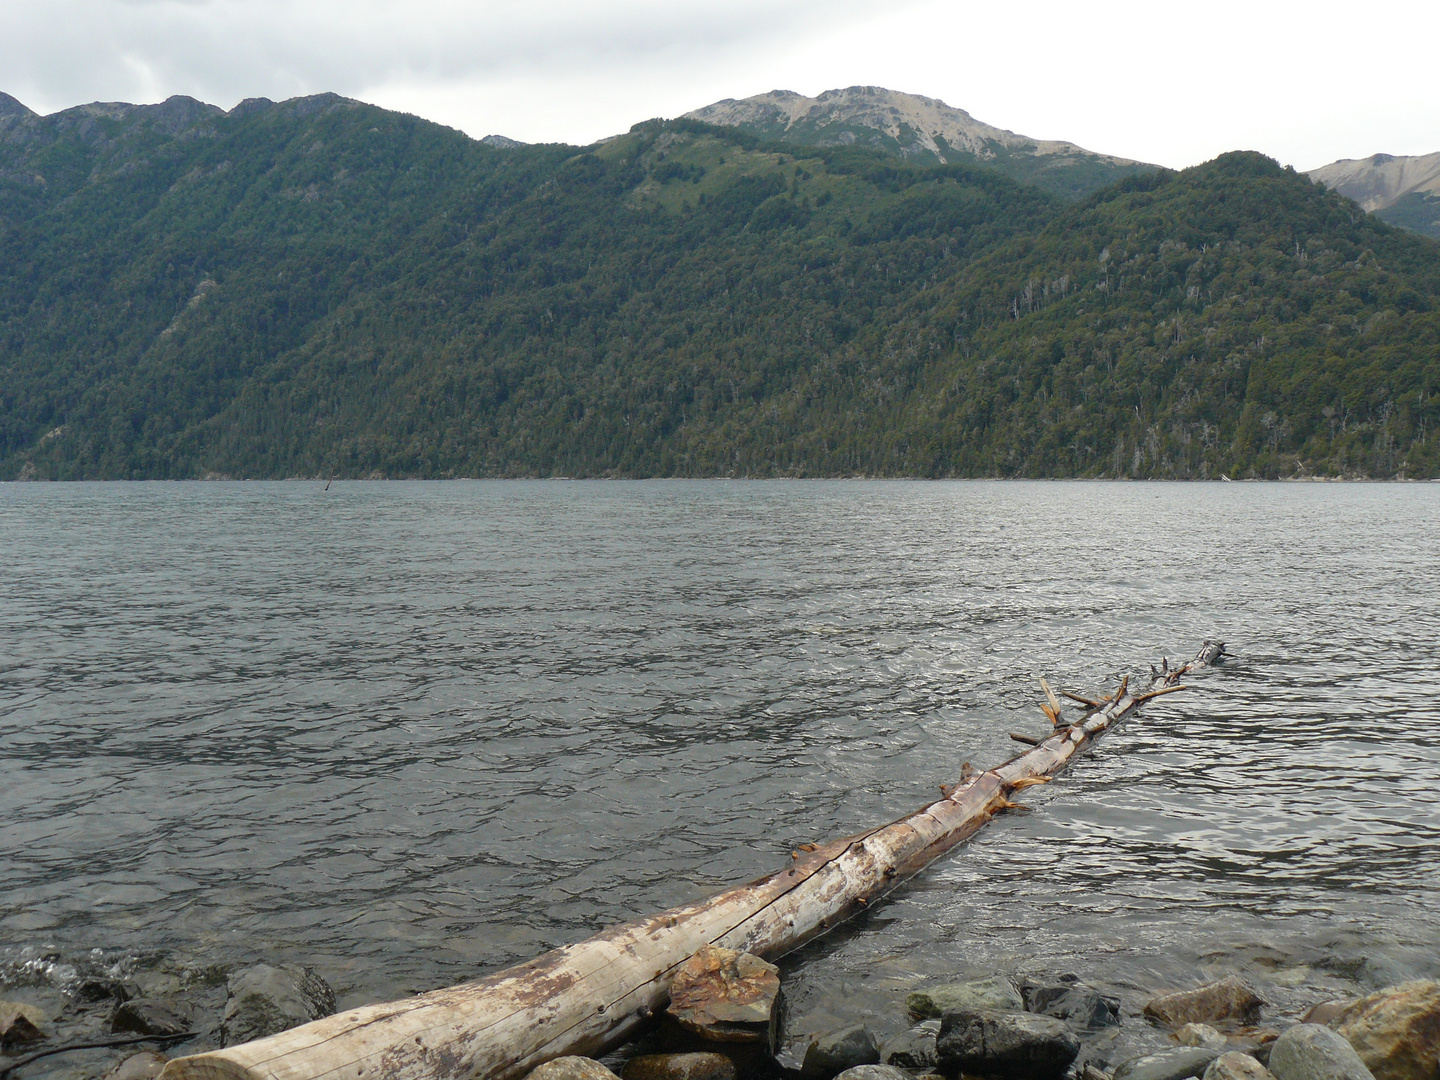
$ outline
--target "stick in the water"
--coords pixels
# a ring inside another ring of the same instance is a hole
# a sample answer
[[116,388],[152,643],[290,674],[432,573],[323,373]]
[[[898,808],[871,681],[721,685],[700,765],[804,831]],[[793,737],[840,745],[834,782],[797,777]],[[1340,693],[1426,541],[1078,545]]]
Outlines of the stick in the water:
[[[989,771],[968,771],[945,797],[885,826],[820,846],[802,845],[786,868],[711,898],[617,927],[476,982],[389,1003],[353,1009],[260,1040],[168,1062],[160,1080],[469,1080],[518,1080],[540,1063],[565,1055],[598,1055],[638,1035],[666,1005],[673,973],[702,946],[713,944],[775,959],[852,917],[967,838],[1005,809],[1019,808],[1008,795],[1050,778],[1143,703],[1145,695],[1129,695],[1127,676],[1116,692],[1073,720],[1055,719],[1052,733],[1033,748]],[[1207,642],[1191,663],[1156,674],[1148,689],[1176,688],[1182,675],[1211,664],[1223,654],[1223,644]]]

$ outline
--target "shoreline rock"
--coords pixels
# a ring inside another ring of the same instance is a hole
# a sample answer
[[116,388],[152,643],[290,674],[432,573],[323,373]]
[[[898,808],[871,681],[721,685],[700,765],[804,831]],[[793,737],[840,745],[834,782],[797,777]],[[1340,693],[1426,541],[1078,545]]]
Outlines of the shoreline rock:
[[1251,1055],[1237,1051],[1224,1052],[1206,1068],[1201,1080],[1276,1080],[1267,1068]]
[[807,1047],[801,1068],[801,1076],[807,1080],[827,1080],[860,1065],[880,1064],[880,1050],[874,1035],[866,1025],[853,1025],[814,1037]]
[[919,1020],[942,1017],[947,1012],[970,1009],[984,1009],[1005,1012],[1019,1012],[1027,1008],[1024,999],[1016,984],[1002,974],[982,979],[938,985],[911,992],[906,999],[907,1008],[912,1018]]
[[880,1061],[884,1064],[906,1069],[921,1070],[933,1070],[938,1066],[937,1041],[942,1023],[941,1019],[928,1019],[884,1041],[880,1048]]
[[[686,1053],[642,1055],[630,1059],[623,1068],[621,1074],[622,1080],[736,1080],[737,1074],[735,1064],[727,1057],[719,1053],[692,1052]],[[575,1080],[591,1080],[587,1077]]]
[[0,1001],[0,1046],[18,1045],[42,1040],[48,1037],[46,1026],[49,1020],[41,1009],[25,1003],[8,1001]]
[[1080,1041],[1064,1021],[1034,1013],[972,1009],[946,1012],[936,1041],[940,1072],[951,1074],[962,1072],[1022,1080],[1059,1080],[1079,1054]]
[[258,964],[230,976],[227,982],[227,1001],[220,1027],[221,1046],[230,1046],[271,1035],[332,1014],[336,1005],[333,992],[327,983],[310,968],[292,964]]
[[1377,1080],[1440,1080],[1440,980],[1417,980],[1385,988],[1348,1004],[1328,1025],[1348,1040]]
[[1231,977],[1190,990],[1176,992],[1153,998],[1144,1006],[1143,1015],[1165,1027],[1176,1028],[1191,1023],[1232,1026],[1250,1024],[1256,1021],[1265,1002],[1246,981],[1237,976]]
[[178,1035],[192,1030],[194,1021],[194,1011],[189,1005],[181,1001],[143,998],[134,998],[121,1003],[111,1018],[110,1031],[117,1034],[133,1033],[139,1035],[166,1036]]
[[1312,1024],[1299,1024],[1282,1033],[1273,1044],[1269,1057],[1268,1068],[1278,1080],[1375,1080],[1348,1040],[1330,1028]]
[[711,945],[703,947],[679,968],[672,983],[667,1012],[681,1028],[707,1041],[726,1042],[764,1043],[772,1054],[778,1041],[782,1003],[778,968],[754,955]]
[[1202,1077],[1214,1061],[1221,1056],[1218,1051],[1199,1047],[1169,1049],[1128,1059],[1120,1064],[1113,1073],[1113,1080],[1183,1080]]

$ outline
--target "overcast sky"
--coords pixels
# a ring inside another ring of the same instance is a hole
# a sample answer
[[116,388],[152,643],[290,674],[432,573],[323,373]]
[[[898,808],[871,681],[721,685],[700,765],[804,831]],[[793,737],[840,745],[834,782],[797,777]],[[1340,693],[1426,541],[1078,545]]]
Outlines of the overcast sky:
[[94,100],[153,102],[178,92],[229,108],[247,96],[282,98],[328,90],[426,117],[478,136],[496,132],[527,141],[587,143],[653,116],[673,116],[716,100],[784,88],[812,95],[833,87],[868,83],[939,98],[985,121],[1035,137],[1070,139],[1088,148],[1181,168],[1230,149],[1258,149],[1300,169],[1377,152],[1416,154],[1440,151],[1440,1],[1412,0],[1383,5],[1227,0],[1183,3],[1172,0],[1028,0],[1024,3],[917,0],[690,0],[406,0],[0,0],[0,88],[44,114]]

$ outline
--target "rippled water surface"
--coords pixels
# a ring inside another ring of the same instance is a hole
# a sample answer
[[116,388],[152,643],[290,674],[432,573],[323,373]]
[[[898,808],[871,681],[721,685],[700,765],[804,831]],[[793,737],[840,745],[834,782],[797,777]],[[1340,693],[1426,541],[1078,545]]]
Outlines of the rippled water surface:
[[1053,785],[1025,792],[1033,812],[1006,816],[869,915],[785,962],[797,1032],[879,1007],[881,1028],[901,1026],[902,993],[928,978],[993,971],[1074,972],[1134,1001],[1153,989],[1240,969],[1281,1006],[1440,967],[1440,485],[653,482],[334,483],[0,485],[0,982],[104,963],[224,965],[271,957],[314,965],[350,1004],[456,982],[777,867],[796,844],[850,833],[919,806],[968,761],[992,765],[1016,752],[1007,731],[1044,729],[1035,677],[1084,691],[1223,637],[1236,659],[1151,707]]

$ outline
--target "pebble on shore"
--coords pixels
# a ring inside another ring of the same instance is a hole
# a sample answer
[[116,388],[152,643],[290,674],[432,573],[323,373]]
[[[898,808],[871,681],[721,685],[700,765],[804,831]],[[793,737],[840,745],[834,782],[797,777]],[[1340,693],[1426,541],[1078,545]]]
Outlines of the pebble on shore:
[[47,1018],[43,1012],[34,1006],[20,1002],[0,1001],[0,1045],[11,1046],[40,1040],[47,1037],[46,1026]]
[[1237,1051],[1229,1051],[1220,1055],[1205,1070],[1202,1080],[1275,1080],[1269,1070],[1252,1055]]
[[620,1080],[611,1070],[600,1062],[588,1057],[572,1056],[559,1057],[544,1063],[537,1067],[528,1074],[528,1080]]
[[1201,1023],[1187,1023],[1174,1032],[1172,1037],[1181,1045],[1211,1049],[1226,1050],[1229,1041],[1225,1035],[1209,1025]]
[[165,1054],[152,1051],[145,1051],[129,1056],[114,1070],[106,1075],[105,1080],[152,1080],[159,1075],[168,1059]]

